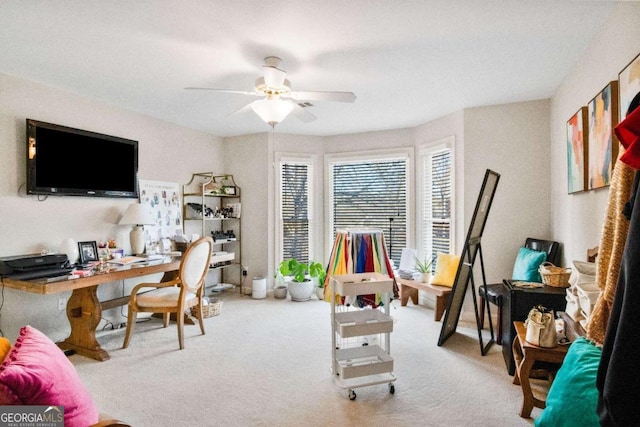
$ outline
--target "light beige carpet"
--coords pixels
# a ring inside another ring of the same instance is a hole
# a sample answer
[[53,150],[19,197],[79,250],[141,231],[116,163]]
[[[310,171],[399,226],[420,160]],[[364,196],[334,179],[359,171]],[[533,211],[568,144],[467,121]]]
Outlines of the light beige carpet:
[[[385,426],[530,426],[534,422],[518,417],[523,394],[507,373],[500,346],[494,345],[486,356],[481,356],[476,328],[458,327],[457,332],[441,347],[437,346],[441,323],[433,321],[433,311],[423,306],[402,306],[395,300],[391,309],[395,322],[391,340],[391,354],[394,358],[395,394],[390,394],[386,384],[356,389],[357,400],[349,400],[346,390],[337,386],[330,371],[331,351],[330,304],[315,299],[306,303],[272,299],[257,300],[234,293],[221,293],[224,303],[220,315],[205,320],[206,336],[200,336],[198,326],[185,326],[185,350],[179,351],[175,324],[164,330],[159,319],[138,323],[129,349],[121,349],[125,329],[101,334],[99,340],[112,356],[109,361],[99,362],[76,355],[70,357],[100,409],[135,426]],[[541,409],[533,409],[533,417],[539,416]]]

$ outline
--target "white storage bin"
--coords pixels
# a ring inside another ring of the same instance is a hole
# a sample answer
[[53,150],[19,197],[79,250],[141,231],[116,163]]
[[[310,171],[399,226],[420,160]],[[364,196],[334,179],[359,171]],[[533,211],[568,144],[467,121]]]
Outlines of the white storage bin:
[[576,287],[580,308],[584,313],[585,317],[589,317],[596,302],[601,292],[599,288],[596,283],[583,283],[581,284],[577,284]]

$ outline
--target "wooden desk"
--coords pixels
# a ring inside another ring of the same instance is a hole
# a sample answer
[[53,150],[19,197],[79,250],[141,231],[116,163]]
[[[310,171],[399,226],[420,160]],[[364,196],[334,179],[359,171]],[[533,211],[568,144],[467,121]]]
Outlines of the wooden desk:
[[434,318],[436,321],[440,321],[448,305],[451,292],[451,288],[447,287],[432,285],[429,283],[423,283],[418,281],[396,277],[396,280],[400,286],[401,306],[406,306],[410,297],[414,305],[418,305],[418,290],[422,290],[436,296],[436,300]]
[[529,380],[532,368],[535,362],[548,362],[560,365],[563,362],[568,350],[568,346],[563,345],[559,345],[553,348],[545,348],[536,346],[526,341],[526,329],[523,322],[519,321],[513,322],[516,332],[516,336],[513,342],[513,352],[516,368],[513,381],[513,384],[520,384],[523,394],[523,401],[520,416],[524,418],[529,418],[533,407],[536,407],[544,409],[546,405],[545,401],[537,398],[533,394]]
[[165,273],[161,281],[170,280],[175,277],[180,266],[180,258],[173,258],[163,261],[159,260],[122,267],[113,267],[108,271],[100,272],[88,277],[46,283],[45,279],[27,280],[17,280],[7,277],[1,278],[4,286],[22,291],[40,294],[54,294],[69,291],[73,292],[67,303],[66,312],[71,328],[69,337],[57,345],[64,350],[73,350],[82,355],[101,361],[109,360],[109,355],[96,340],[95,331],[101,319],[102,310],[127,304],[129,298],[125,297],[103,302],[98,301],[97,288],[101,284],[159,273]]

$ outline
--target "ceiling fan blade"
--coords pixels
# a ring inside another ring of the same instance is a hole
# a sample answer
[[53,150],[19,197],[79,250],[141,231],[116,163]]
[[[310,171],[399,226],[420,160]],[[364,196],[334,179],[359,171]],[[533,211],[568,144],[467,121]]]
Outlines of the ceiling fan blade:
[[289,113],[293,116],[294,116],[304,123],[308,123],[314,121],[317,117],[310,112],[307,108],[302,107],[296,103],[293,104],[295,104],[293,109],[291,113]]
[[263,96],[253,91],[240,91],[234,90],[218,89],[214,88],[198,87],[186,87],[185,90],[204,90],[225,93],[229,93],[246,95],[259,96]]
[[356,97],[353,92],[320,91],[294,91],[287,95],[286,96],[296,100],[303,101],[323,101],[346,102],[350,103],[355,101]]
[[249,111],[252,111],[252,105],[259,101],[254,101],[250,103],[226,115],[226,117],[232,116],[233,115],[242,114]]

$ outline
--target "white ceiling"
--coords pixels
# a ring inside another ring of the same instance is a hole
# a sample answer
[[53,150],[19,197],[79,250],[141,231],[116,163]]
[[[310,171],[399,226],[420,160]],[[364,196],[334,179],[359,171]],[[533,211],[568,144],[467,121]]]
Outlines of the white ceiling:
[[294,91],[353,91],[357,97],[355,103],[315,102],[310,110],[318,120],[305,124],[290,116],[276,127],[277,132],[312,135],[331,135],[413,127],[467,107],[549,98],[584,51],[614,6],[616,1],[552,0],[219,0],[48,0],[0,0],[0,72],[56,87],[214,135],[227,136],[264,132],[271,129],[251,111],[240,115],[226,116],[256,98],[235,94],[183,90],[190,85],[249,91],[262,72],[263,57],[273,55],[281,57]]

